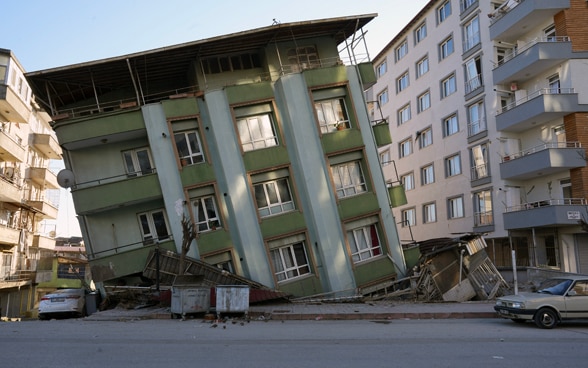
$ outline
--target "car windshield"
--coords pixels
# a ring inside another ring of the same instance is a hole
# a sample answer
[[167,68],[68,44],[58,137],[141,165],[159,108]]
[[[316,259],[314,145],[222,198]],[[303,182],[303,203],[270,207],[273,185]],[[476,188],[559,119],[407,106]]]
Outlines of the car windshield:
[[543,282],[542,282],[538,290],[538,293],[543,293],[555,295],[562,295],[566,292],[573,281],[568,279],[549,279]]

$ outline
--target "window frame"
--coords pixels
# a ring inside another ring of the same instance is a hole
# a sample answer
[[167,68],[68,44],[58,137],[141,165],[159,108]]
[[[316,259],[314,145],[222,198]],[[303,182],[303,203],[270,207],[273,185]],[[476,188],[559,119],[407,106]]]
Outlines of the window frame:
[[456,219],[465,217],[464,200],[464,195],[457,195],[459,196],[454,196],[447,199],[448,219]]
[[[240,116],[236,118],[236,123],[241,149],[245,152],[250,152],[279,146],[279,142],[276,125],[272,112],[264,112],[252,115]],[[256,133],[260,133],[259,137],[256,137]],[[271,131],[271,134],[265,135],[265,134]],[[257,125],[252,124],[257,121]],[[262,144],[262,146],[258,146],[256,145]]]
[[433,223],[437,222],[436,206],[436,202],[431,202],[423,204],[423,223],[426,224]]
[[424,186],[429,185],[435,183],[434,163],[430,163],[421,167],[420,172],[421,170],[421,185]]
[[[452,135],[457,134],[459,131],[459,124],[457,112],[448,116],[444,118],[442,123],[443,125],[443,129],[444,137],[448,137]],[[455,131],[449,129],[453,126],[456,128]],[[452,122],[454,121],[455,123]]]
[[480,22],[479,15],[476,15],[471,19],[464,24],[462,28],[463,28],[463,39],[464,39],[463,43],[464,53],[472,49],[481,43]]
[[454,53],[455,49],[453,37],[452,35],[444,39],[439,45],[439,60],[443,60],[447,58]]
[[437,8],[437,20],[438,24],[442,23],[443,22],[450,16],[452,12],[451,5],[451,1],[447,0]]
[[[354,264],[356,264],[370,260],[384,254],[381,241],[378,227],[378,223],[367,224],[367,225],[346,230],[346,234],[349,246],[350,255]],[[377,243],[374,245],[374,240]]]
[[[264,180],[258,181],[253,184],[253,190],[255,202],[260,218],[266,218],[297,210],[291,187],[289,176],[281,176],[268,180]],[[260,202],[262,191],[265,205]]]
[[398,111],[398,125],[402,125],[407,122],[411,120],[411,107],[410,103],[408,103],[400,108]]
[[380,92],[377,96],[378,103],[382,106],[388,103],[389,101],[389,97],[388,88],[386,88]]
[[461,161],[461,155],[459,152],[445,158],[444,160],[445,162],[445,166],[446,178],[457,176],[462,174]]
[[387,71],[387,60],[385,60],[383,61],[377,65],[376,70],[376,75],[378,79],[382,77]]
[[396,79],[396,92],[397,94],[408,88],[410,86],[409,73],[410,72],[406,71]]
[[[303,277],[307,275],[311,274],[311,264],[309,258],[305,240],[294,241],[294,242],[276,247],[271,247],[269,250],[269,257],[271,261],[275,277],[278,283],[282,283]],[[279,265],[276,261],[280,261]],[[305,262],[300,262],[302,260]]]
[[[413,190],[416,186],[415,187],[414,173],[412,170],[411,172],[404,174],[400,176],[400,180],[402,184],[405,191]],[[411,178],[408,181],[407,178]],[[408,182],[411,185],[407,185]]]
[[[174,141],[178,155],[178,157],[183,166],[195,164],[204,163],[205,159],[203,149],[197,129],[193,129],[195,130],[174,131]],[[183,135],[183,141],[178,142],[178,136]],[[186,147],[180,148],[180,142],[184,142]],[[191,139],[191,135],[196,138],[193,140]],[[194,152],[194,148],[198,149]]]
[[404,39],[395,49],[395,61],[398,62],[408,54],[408,43],[407,39]]
[[488,226],[494,224],[493,217],[493,202],[492,193],[490,189],[484,189],[474,192],[472,197],[473,201],[474,216],[474,226]]
[[[151,147],[143,147],[132,149],[122,151],[123,161],[127,177],[135,177],[154,173],[155,169],[150,148]],[[141,167],[145,164],[144,159],[147,158],[147,167]],[[146,156],[142,157],[138,154],[145,152]],[[131,169],[130,165],[132,165],[133,172],[128,169]]]
[[423,41],[427,36],[427,31],[426,22],[424,22],[415,28],[414,33],[414,38],[415,44],[417,44]]
[[416,209],[413,207],[409,208],[408,208],[401,211],[401,219],[402,217],[401,226],[403,228],[416,226]]
[[[368,191],[367,183],[361,160],[358,159],[330,165],[330,169],[336,195],[338,199],[342,199],[351,197],[365,193]],[[357,172],[358,176],[354,176]],[[346,178],[345,176],[350,176]]]
[[421,113],[427,110],[431,107],[431,98],[430,91],[428,90],[418,96],[417,99],[417,103],[418,113]]
[[[209,195],[204,195],[200,197],[190,199],[194,210],[195,219],[194,223],[197,228],[199,233],[211,231],[221,227],[221,220],[219,211],[216,202],[216,198],[214,194]],[[203,208],[202,214],[204,215],[204,219],[200,220],[200,208]],[[214,212],[214,217],[209,215]],[[195,203],[198,202],[198,205]],[[202,207],[200,206],[205,205]]]
[[[139,223],[139,227],[143,240],[143,244],[147,245],[172,239],[172,235],[170,229],[165,209],[154,209],[156,210],[144,211],[136,214]],[[158,231],[161,230],[161,225],[165,225],[165,234],[159,234]],[[154,215],[160,215],[160,218],[156,219]],[[145,221],[142,220],[144,216]],[[163,219],[163,224],[161,222]]]
[[491,176],[490,169],[490,159],[489,155],[490,151],[489,142],[484,142],[475,145],[470,148],[471,164],[471,176],[472,180],[477,180],[490,177]]
[[447,98],[449,96],[457,92],[457,82],[455,73],[452,73],[444,79],[442,80],[441,85],[441,99]]
[[427,55],[417,61],[415,65],[415,71],[416,77],[417,79],[428,73],[430,69],[429,66],[429,59],[428,55]]
[[418,135],[419,143],[419,149],[422,149],[427,147],[433,144],[433,133],[431,125],[418,132],[419,136]]
[[[402,158],[410,156],[413,152],[413,149],[412,138],[410,137],[400,142],[399,143],[399,158],[403,159]],[[408,150],[405,149],[405,147],[408,147]]]

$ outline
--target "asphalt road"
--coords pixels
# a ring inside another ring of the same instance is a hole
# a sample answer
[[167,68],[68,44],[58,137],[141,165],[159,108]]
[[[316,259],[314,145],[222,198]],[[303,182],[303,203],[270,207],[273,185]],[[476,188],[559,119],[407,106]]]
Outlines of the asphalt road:
[[143,368],[160,367],[233,367],[237,368],[290,367],[371,367],[530,367],[585,367],[588,360],[588,323],[567,323],[552,330],[540,330],[532,324],[518,325],[508,320],[496,319],[473,319],[358,321],[253,321],[249,323],[238,320],[214,324],[199,319],[185,320],[144,320],[128,322],[70,320],[8,322],[0,323],[0,365],[7,368],[34,367],[109,367],[139,367]]

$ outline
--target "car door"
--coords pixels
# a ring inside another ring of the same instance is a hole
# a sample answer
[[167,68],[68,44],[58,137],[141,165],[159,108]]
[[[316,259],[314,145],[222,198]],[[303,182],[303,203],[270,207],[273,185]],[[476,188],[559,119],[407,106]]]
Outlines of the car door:
[[566,312],[562,311],[562,317],[570,319],[579,318],[588,318],[588,280],[577,280],[572,286],[568,292],[565,298],[565,302]]

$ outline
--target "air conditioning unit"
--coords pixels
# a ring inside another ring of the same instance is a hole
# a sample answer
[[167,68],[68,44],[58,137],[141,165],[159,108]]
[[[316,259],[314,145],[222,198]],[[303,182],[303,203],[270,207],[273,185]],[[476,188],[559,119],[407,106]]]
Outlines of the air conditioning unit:
[[517,91],[518,89],[518,84],[516,82],[512,82],[510,88],[511,91]]

